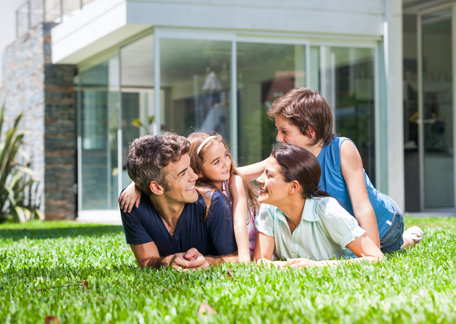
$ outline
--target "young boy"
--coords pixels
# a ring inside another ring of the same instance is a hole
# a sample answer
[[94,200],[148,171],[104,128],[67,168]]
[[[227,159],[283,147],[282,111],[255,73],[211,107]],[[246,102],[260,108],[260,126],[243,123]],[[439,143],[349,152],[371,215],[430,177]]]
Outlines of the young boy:
[[[290,91],[283,96],[275,100],[268,112],[269,117],[274,119],[278,131],[276,139],[282,143],[293,144],[307,149],[316,156],[320,164],[322,171],[319,185],[321,190],[325,191],[339,202],[349,213],[355,217],[362,228],[366,230],[367,234],[384,253],[395,251],[412,246],[420,242],[424,235],[420,228],[413,226],[404,232],[404,222],[402,212],[392,199],[376,190],[364,171],[361,157],[354,143],[348,138],[334,136],[332,132],[332,115],[330,107],[324,98],[316,91],[306,88],[298,88]],[[263,172],[265,161],[238,169],[249,180],[253,180]]]

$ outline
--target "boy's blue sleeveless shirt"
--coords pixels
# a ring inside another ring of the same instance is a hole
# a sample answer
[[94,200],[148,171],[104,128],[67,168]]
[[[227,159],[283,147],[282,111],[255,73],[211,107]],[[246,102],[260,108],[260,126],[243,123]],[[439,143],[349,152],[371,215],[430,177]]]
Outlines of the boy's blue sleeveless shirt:
[[[317,158],[320,164],[322,171],[319,185],[321,190],[325,191],[331,196],[337,199],[342,206],[354,217],[353,208],[345,181],[342,174],[341,165],[340,149],[342,142],[350,139],[343,137],[335,137],[328,145],[324,146]],[[391,224],[395,214],[402,214],[396,203],[389,197],[381,193],[375,189],[365,171],[363,169],[368,196],[376,217],[380,239],[384,236]]]

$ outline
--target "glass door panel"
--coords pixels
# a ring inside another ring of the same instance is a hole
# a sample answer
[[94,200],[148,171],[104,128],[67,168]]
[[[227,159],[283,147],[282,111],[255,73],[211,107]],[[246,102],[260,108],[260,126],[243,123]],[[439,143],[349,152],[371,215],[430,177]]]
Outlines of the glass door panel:
[[81,205],[82,210],[106,210],[117,209],[118,181],[117,132],[118,128],[119,96],[119,61],[117,56],[110,60],[80,74],[80,95],[81,101],[80,105],[81,141],[81,170],[81,181],[80,185]]
[[306,56],[305,45],[262,44],[258,43],[237,43],[237,77],[238,111],[239,165],[246,165],[258,162],[266,158],[270,155],[273,146],[277,144],[276,139],[277,132],[274,121],[269,119],[267,112],[274,100],[294,88],[306,86]]
[[322,63],[322,93],[332,109],[334,121],[334,127],[333,131],[336,135],[350,138],[356,145],[361,156],[364,168],[371,181],[375,184],[375,99],[374,50],[370,48],[329,47],[322,47]]
[[422,124],[422,138],[424,189],[424,209],[454,208],[454,149],[453,138],[454,134],[453,123],[452,49],[451,14],[451,9],[447,9],[421,16],[422,64],[422,113],[420,117]]
[[162,38],[160,42],[160,78],[162,94],[160,100],[164,105],[164,113],[161,117],[164,122],[162,126],[162,131],[171,131],[185,136],[196,130],[220,133],[228,143],[230,138],[230,118],[231,42],[184,39],[168,39]]

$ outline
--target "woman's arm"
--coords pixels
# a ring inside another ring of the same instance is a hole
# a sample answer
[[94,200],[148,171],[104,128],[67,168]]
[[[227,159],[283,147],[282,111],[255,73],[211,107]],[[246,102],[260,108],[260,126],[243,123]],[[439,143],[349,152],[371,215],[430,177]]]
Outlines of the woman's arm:
[[126,212],[130,213],[133,207],[134,206],[139,207],[140,200],[141,196],[141,190],[136,186],[134,182],[131,182],[129,186],[120,194],[118,201],[120,205],[120,208],[125,212]]
[[254,181],[263,173],[267,159],[257,163],[242,167],[237,168],[237,171],[248,181]]
[[253,256],[254,260],[255,260],[259,261],[263,259],[266,260],[271,260],[273,255],[275,242],[274,237],[267,235],[263,233],[259,232],[256,239],[256,243]]
[[237,175],[232,175],[230,179],[229,187],[230,193],[233,198],[233,219],[234,231],[238,250],[239,262],[250,262],[251,260],[250,256],[249,239],[249,235],[247,231],[247,222],[248,202],[243,182],[241,177]]
[[380,241],[377,222],[374,211],[368,197],[364,176],[363,166],[361,157],[357,149],[351,141],[346,140],[341,145],[341,164],[342,174],[346,183],[353,208],[354,215],[361,227],[365,230],[367,235],[374,242],[376,246],[380,248]]
[[[347,248],[349,248],[358,258],[351,259],[345,260],[331,260],[315,261],[307,259],[294,259],[288,260],[288,265],[293,268],[298,268],[312,266],[331,266],[336,265],[342,263],[346,263],[361,262],[365,260],[375,263],[382,260],[383,254],[373,241],[365,234],[347,244]],[[287,265],[282,266],[286,267]]]

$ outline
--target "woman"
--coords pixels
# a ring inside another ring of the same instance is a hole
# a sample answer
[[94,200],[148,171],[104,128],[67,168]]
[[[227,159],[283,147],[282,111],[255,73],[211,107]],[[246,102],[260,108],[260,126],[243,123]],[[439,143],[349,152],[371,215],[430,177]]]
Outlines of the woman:
[[274,148],[266,162],[264,172],[257,180],[260,185],[260,192],[259,201],[262,205],[256,223],[259,232],[253,257],[258,260],[262,259],[271,260],[274,252],[277,258],[292,259],[287,262],[273,262],[281,266],[288,264],[292,267],[302,267],[314,265],[320,266],[338,264],[340,260],[327,260],[333,258],[354,258],[354,260],[369,260],[373,262],[380,260],[383,254],[373,241],[367,236],[356,220],[333,198],[329,197],[327,193],[319,190],[318,186],[321,173],[319,162],[312,153],[303,148],[292,145],[285,145]]

